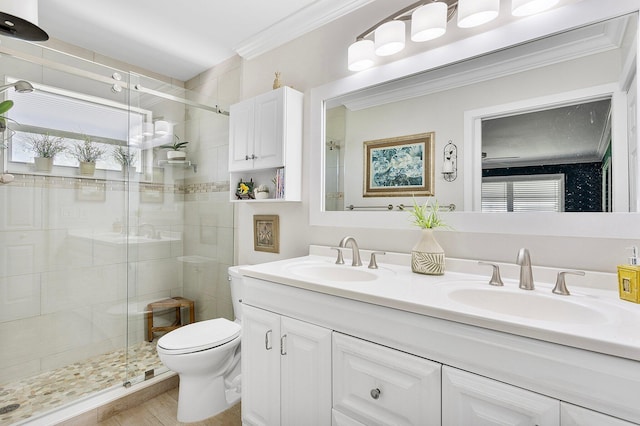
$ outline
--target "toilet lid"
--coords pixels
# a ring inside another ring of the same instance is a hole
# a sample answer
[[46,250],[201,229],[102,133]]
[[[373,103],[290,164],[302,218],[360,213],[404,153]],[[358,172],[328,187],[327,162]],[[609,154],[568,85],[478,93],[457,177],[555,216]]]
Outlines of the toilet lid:
[[239,336],[241,331],[240,325],[236,323],[223,318],[217,318],[187,325],[170,332],[160,338],[157,344],[159,348],[176,353],[188,353],[200,351],[208,349],[225,344]]

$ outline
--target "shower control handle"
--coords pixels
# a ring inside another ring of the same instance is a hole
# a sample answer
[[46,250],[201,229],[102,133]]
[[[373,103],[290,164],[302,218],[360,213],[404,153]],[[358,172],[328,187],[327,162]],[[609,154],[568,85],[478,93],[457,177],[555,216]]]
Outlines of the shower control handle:
[[265,348],[266,350],[270,350],[274,347],[272,347],[271,338],[272,331],[270,328],[265,334]]

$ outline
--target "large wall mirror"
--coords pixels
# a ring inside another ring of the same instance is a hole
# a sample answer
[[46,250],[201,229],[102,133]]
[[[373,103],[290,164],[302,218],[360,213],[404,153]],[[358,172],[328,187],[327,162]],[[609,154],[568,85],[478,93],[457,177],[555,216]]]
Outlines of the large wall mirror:
[[[626,1],[604,21],[594,2],[586,1],[559,9],[546,34],[517,29],[518,23],[494,31],[497,37],[501,31],[528,34],[530,38],[512,46],[487,43],[485,54],[474,51],[450,53],[452,64],[434,62],[434,68],[419,70],[420,64],[428,63],[429,52],[407,59],[404,64],[387,65],[365,77],[352,76],[312,91],[313,134],[315,151],[324,161],[312,174],[321,194],[311,200],[312,224],[342,224],[349,226],[406,227],[398,208],[413,204],[412,196],[372,197],[363,195],[367,165],[364,159],[364,141],[435,132],[435,195],[441,205],[455,207],[456,213],[447,213],[458,229],[473,231],[583,235],[632,237],[633,232],[613,231],[615,219],[638,220],[638,167],[637,103],[638,9]],[[445,161],[451,154],[449,142],[455,144],[455,180],[442,173],[451,166]],[[547,212],[561,212],[545,230],[530,228],[545,221]],[[582,230],[579,224],[596,222],[598,231]],[[562,14],[573,18],[561,22]],[[584,216],[576,222],[574,212]],[[397,69],[407,67],[404,75]]]

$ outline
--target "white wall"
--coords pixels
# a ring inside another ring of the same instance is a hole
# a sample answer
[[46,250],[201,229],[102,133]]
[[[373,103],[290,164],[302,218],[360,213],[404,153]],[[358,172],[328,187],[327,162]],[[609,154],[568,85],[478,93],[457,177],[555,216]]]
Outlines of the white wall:
[[[242,78],[243,99],[270,90],[274,71],[281,71],[283,83],[305,92],[305,135],[303,145],[303,202],[298,204],[247,204],[237,206],[237,238],[238,262],[243,263],[257,263],[306,254],[308,243],[334,245],[345,235],[352,234],[357,238],[361,247],[376,249],[409,252],[418,237],[418,230],[407,231],[334,227],[311,227],[309,221],[309,193],[316,189],[310,186],[309,163],[320,160],[310,158],[309,109],[308,97],[310,89],[349,75],[346,64],[346,50],[356,35],[383,17],[406,5],[410,1],[374,2],[347,16],[255,59],[244,62]],[[616,265],[626,259],[626,247],[639,242],[625,239],[548,237],[533,235],[439,232],[437,236],[448,256],[513,262],[519,248],[525,246],[531,250],[533,262],[538,265],[608,271],[616,271]],[[279,214],[281,226],[281,254],[270,254],[253,251],[252,218],[253,214]],[[416,49],[427,49],[432,46],[428,44],[424,46],[410,46],[407,52],[392,56],[391,61],[416,53]]]

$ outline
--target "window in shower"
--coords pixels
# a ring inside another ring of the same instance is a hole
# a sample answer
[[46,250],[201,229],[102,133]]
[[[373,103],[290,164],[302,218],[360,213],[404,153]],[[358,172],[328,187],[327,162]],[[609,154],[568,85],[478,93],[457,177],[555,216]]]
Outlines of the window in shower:
[[132,112],[128,106],[105,99],[55,88],[36,85],[36,91],[29,93],[9,92],[8,96],[15,104],[9,115],[13,121],[9,123],[10,132],[7,165],[10,170],[20,172],[29,171],[34,161],[34,153],[30,145],[31,139],[45,134],[61,138],[68,150],[57,155],[54,160],[54,175],[73,175],[78,165],[78,161],[71,153],[75,145],[83,143],[84,137],[88,136],[105,154],[96,163],[96,169],[107,171],[120,171],[121,167],[114,157],[114,149],[119,146],[127,146],[136,159],[136,172],[143,172],[145,151],[134,142],[129,144],[130,137],[128,129],[141,128],[143,123],[151,117],[151,112],[142,110]]

